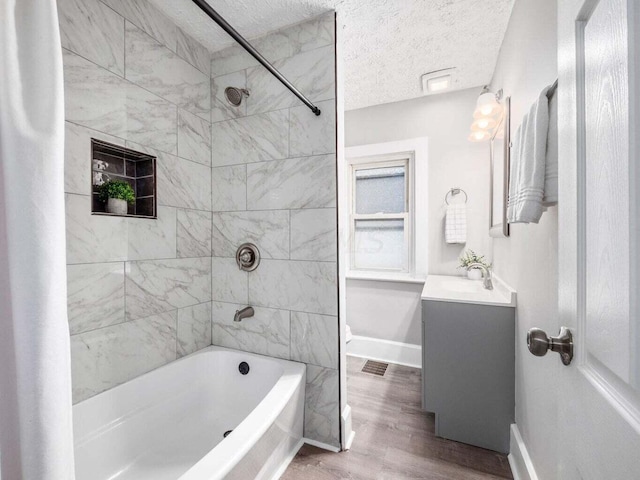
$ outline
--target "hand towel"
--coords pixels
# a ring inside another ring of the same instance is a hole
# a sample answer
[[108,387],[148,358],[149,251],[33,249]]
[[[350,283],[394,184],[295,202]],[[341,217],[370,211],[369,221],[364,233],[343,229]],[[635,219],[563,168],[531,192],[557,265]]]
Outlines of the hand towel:
[[466,204],[452,204],[447,206],[445,221],[445,241],[449,244],[462,244],[466,243]]
[[545,178],[543,204],[546,207],[557,204],[558,200],[558,147],[557,88],[549,99],[549,121],[546,158]]
[[545,173],[549,116],[547,92],[548,86],[541,93],[536,101],[524,117],[522,123],[516,132],[513,145],[510,174],[510,183],[507,216],[509,223],[538,223],[543,211],[543,202],[545,182]]

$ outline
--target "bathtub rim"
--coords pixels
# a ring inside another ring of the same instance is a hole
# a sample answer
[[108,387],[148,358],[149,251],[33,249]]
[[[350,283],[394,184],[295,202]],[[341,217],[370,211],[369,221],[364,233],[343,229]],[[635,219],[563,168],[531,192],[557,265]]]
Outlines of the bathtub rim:
[[[119,390],[131,388],[131,384],[164,368],[174,368],[180,363],[213,352],[226,352],[242,357],[239,361],[249,361],[253,358],[276,365],[280,374],[271,388],[255,407],[234,430],[235,435],[230,435],[210,450],[179,477],[175,480],[215,480],[224,478],[244,457],[275,421],[291,399],[298,387],[302,388],[303,396],[306,389],[306,367],[304,363],[267,356],[219,346],[211,345],[127,381],[108,390],[101,392],[74,405],[74,417],[84,417],[91,423],[91,408],[103,401],[102,395],[112,393],[118,394]],[[127,417],[147,408],[147,403],[123,415],[113,419],[106,424],[92,425],[83,435],[77,436],[74,427],[74,448],[80,447],[119,423],[125,421]],[[303,434],[301,433],[297,448],[302,445]]]
[[[271,357],[218,346],[211,346],[191,354],[185,358],[213,351],[224,351],[269,361],[278,364],[282,369],[282,374],[268,393],[261,399],[259,403],[243,420],[230,435],[218,444],[181,476],[177,480],[215,480],[224,478],[250,450],[276,420],[296,391],[299,386],[305,391],[306,387],[306,365],[298,362]],[[301,445],[302,435],[297,445]]]

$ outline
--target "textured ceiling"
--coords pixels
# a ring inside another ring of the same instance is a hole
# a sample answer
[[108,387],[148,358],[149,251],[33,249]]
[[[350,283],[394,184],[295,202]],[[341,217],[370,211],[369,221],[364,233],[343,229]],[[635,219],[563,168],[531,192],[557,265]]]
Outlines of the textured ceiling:
[[[414,98],[422,95],[420,77],[424,73],[445,68],[456,67],[453,89],[465,89],[490,82],[514,0],[207,0],[236,30],[249,39],[304,20],[333,9],[337,10],[344,25],[343,44],[345,75],[345,100],[347,110]],[[230,38],[189,0],[150,0],[211,51],[219,50],[232,44]]]

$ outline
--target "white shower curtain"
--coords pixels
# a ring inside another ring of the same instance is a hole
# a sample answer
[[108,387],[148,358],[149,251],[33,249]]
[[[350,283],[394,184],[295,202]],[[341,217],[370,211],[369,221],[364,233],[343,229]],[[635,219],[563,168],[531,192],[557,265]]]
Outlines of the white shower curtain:
[[74,478],[69,337],[66,310],[65,223],[64,208],[64,113],[62,59],[55,0],[0,0],[0,473],[1,480],[66,480]]

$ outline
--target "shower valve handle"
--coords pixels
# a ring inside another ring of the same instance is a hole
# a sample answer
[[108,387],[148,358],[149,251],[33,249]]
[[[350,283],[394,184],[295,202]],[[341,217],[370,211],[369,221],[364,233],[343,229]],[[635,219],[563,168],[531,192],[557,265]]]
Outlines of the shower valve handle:
[[247,271],[251,271],[255,270],[258,266],[260,262],[260,253],[256,245],[249,243],[245,243],[239,246],[236,253],[236,262],[240,270]]

